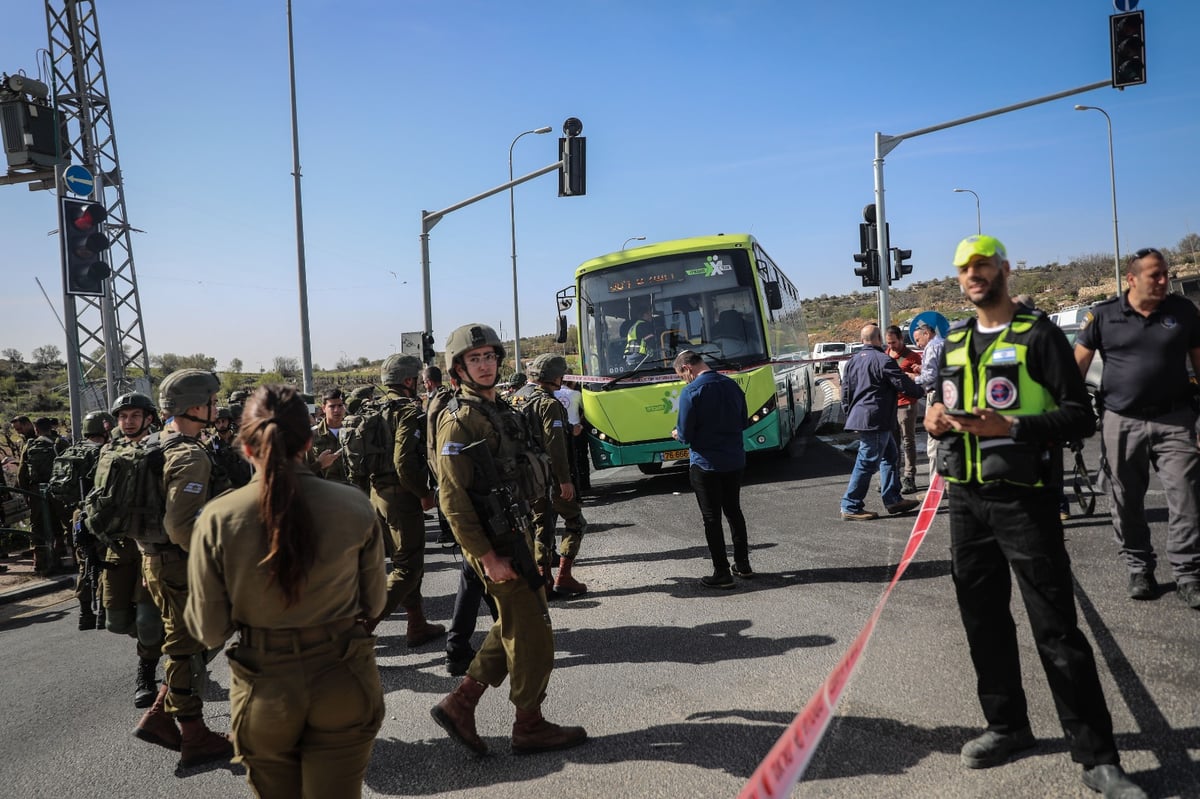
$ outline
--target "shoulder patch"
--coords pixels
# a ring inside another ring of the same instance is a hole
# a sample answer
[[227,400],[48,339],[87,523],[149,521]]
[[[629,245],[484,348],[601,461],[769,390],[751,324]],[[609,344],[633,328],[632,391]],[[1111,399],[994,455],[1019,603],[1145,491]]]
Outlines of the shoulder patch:
[[201,494],[204,490],[205,487],[203,483],[193,481],[185,484],[182,489],[183,493],[194,494]]
[[446,442],[440,451],[440,455],[453,456],[460,454],[465,446],[464,444],[457,442]]
[[1093,312],[1089,310],[1084,317],[1081,323],[1080,328],[1081,331],[1086,328],[1090,325],[1094,318]]

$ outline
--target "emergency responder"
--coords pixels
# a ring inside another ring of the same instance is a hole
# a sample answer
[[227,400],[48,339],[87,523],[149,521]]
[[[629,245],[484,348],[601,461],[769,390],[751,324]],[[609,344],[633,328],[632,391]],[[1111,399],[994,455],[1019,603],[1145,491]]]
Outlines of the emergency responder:
[[230,701],[234,744],[253,791],[261,797],[358,797],[374,743],[384,715],[384,701],[372,638],[357,620],[380,614],[385,600],[382,529],[367,497],[351,486],[317,478],[303,463],[312,438],[308,408],[294,388],[276,385],[258,388],[246,403],[241,439],[261,479],[207,503],[195,525],[195,545],[188,559],[189,594],[184,618],[198,642],[218,648],[236,629],[239,641],[227,651],[231,667]]
[[392,570],[388,575],[387,598],[383,614],[368,623],[368,631],[402,605],[407,615],[406,645],[415,648],[445,635],[445,626],[430,623],[425,619],[421,591],[424,570],[425,532],[424,512],[434,507],[437,497],[429,485],[423,408],[417,397],[417,382],[423,364],[415,356],[392,354],[382,363],[380,380],[387,390],[381,401],[381,412],[387,415],[394,438],[392,469],[384,473],[371,475],[371,502],[389,530],[392,546],[391,556]]
[[[550,594],[567,597],[579,596],[587,591],[586,585],[577,581],[571,573],[586,526],[571,478],[571,462],[568,436],[572,435],[565,408],[553,393],[561,387],[563,375],[567,372],[567,361],[560,355],[542,354],[534,359],[528,369],[530,383],[519,392],[521,408],[530,424],[533,437],[550,458],[554,476],[554,483],[551,496],[538,498],[531,504],[537,562]],[[557,577],[552,573],[557,521],[560,515],[564,520],[564,533],[559,551]]]
[[977,308],[977,316],[956,324],[947,335],[939,367],[940,383],[925,419],[926,431],[939,437],[938,472],[948,481],[953,582],[977,678],[977,689],[988,729],[962,747],[960,758],[967,768],[987,768],[1003,764],[1015,753],[1035,746],[1021,679],[1016,631],[1010,609],[1012,573],[1016,575],[1036,644],[1072,758],[1083,766],[1082,782],[1109,798],[1144,799],[1146,795],[1123,773],[1092,650],[1078,626],[1071,569],[1058,510],[1062,481],[1062,442],[1091,435],[1096,425],[1090,401],[1065,335],[1040,311],[1015,303],[1008,292],[1010,266],[1004,246],[992,236],[976,235],[960,241],[953,260],[962,292]]
[[626,347],[624,351],[625,360],[628,365],[635,366],[645,361],[654,354],[657,348],[655,340],[656,333],[654,321],[652,304],[647,300],[634,320],[625,333],[626,339]]
[[213,484],[213,463],[197,437],[214,420],[220,383],[215,374],[199,369],[182,369],[167,375],[160,387],[160,407],[165,417],[171,417],[175,432],[162,438],[163,461],[161,491],[165,506],[160,535],[155,539],[138,539],[143,553],[143,573],[148,589],[162,615],[165,637],[162,651],[168,656],[164,681],[152,705],[139,721],[134,734],[140,739],[180,751],[180,768],[233,757],[233,747],[228,737],[209,730],[204,722],[202,696],[207,666],[206,647],[190,634],[183,616],[188,597],[188,554],[195,519],[208,499],[228,486]]
[[213,434],[205,444],[215,465],[219,468],[232,487],[240,487],[248,483],[252,475],[251,465],[244,459],[239,451],[236,439],[237,431],[234,424],[232,411],[226,406],[222,406],[217,409],[217,414],[213,424]]
[[[483,498],[496,492],[525,504],[545,490],[546,473],[535,474],[527,451],[529,434],[522,418],[496,398],[496,382],[505,351],[492,327],[473,323],[452,331],[446,345],[447,371],[459,381],[461,391],[437,418],[436,441],[440,504],[465,555],[497,604],[499,615],[459,686],[430,711],[435,721],[455,740],[480,755],[488,749],[476,731],[474,711],[485,688],[510,680],[509,698],[517,710],[512,735],[512,752],[519,754],[571,747],[585,742],[587,735],[582,727],[562,727],[544,720],[541,709],[554,660],[554,640],[544,591],[531,585],[538,577],[530,553],[529,517],[518,518],[508,502],[505,522],[492,515],[481,516],[472,496]],[[468,447],[473,444],[487,448],[482,460],[494,464],[500,485],[489,484]],[[532,573],[518,574],[513,561],[522,562]]]
[[[108,632],[134,637],[139,661],[135,681],[134,705],[138,708],[150,707],[159,688],[156,677],[158,663],[161,657],[164,632],[161,614],[146,588],[142,576],[142,555],[136,542],[131,538],[118,536],[110,540],[103,552],[103,567],[99,577],[101,597]],[[101,452],[101,458],[111,457],[117,447],[136,446],[149,435],[156,412],[151,398],[137,391],[118,396],[110,410],[117,422],[112,441]]]

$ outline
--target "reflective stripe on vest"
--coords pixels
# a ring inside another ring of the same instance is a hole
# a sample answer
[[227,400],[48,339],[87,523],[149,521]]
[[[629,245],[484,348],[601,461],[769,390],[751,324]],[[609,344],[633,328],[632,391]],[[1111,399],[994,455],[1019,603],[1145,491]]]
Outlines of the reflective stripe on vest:
[[624,355],[627,357],[647,354],[647,348],[646,343],[643,337],[639,335],[639,331],[642,325],[647,324],[646,320],[639,319],[630,327],[627,333],[627,342]]
[[[944,350],[945,368],[941,373],[943,401],[946,407],[968,410],[984,406],[1004,416],[1033,416],[1057,409],[1055,398],[1029,375],[1027,363],[1029,337],[1039,317],[1020,313],[993,341],[981,355],[974,371],[969,363],[975,322],[947,334]],[[972,434],[960,433],[952,439],[945,458],[940,457],[939,470],[950,483],[986,483],[1005,482],[1025,486],[1043,486],[1041,458],[1049,454],[1047,449],[1034,443],[1015,441],[1008,437],[980,438]]]

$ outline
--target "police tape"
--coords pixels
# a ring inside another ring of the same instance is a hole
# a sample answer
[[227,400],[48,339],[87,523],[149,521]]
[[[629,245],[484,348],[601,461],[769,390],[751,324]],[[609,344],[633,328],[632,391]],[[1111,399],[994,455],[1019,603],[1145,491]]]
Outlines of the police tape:
[[737,799],[780,799],[787,796],[804,773],[826,731],[838,703],[863,654],[891,592],[918,551],[937,511],[944,491],[944,483],[940,475],[934,475],[923,502],[895,574],[875,607],[874,611],[849,648],[803,709],[794,719],[755,771],[739,794]]
[[[666,374],[642,376],[633,376],[623,377],[619,374],[610,376],[582,375],[567,374],[562,377],[564,382],[575,382],[589,384],[605,384],[616,381],[630,385],[669,382],[681,382],[680,378],[673,372]],[[789,366],[796,367],[808,364],[829,363],[847,359],[847,357],[832,357],[819,359],[778,359],[759,361],[733,369],[723,369],[715,370],[725,374],[733,374],[748,371],[766,366]]]

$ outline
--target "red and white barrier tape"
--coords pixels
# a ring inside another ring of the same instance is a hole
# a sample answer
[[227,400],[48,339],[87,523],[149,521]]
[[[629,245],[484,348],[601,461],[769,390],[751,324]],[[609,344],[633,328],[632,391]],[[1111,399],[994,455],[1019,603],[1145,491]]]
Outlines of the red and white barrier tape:
[[781,736],[738,795],[739,799],[780,799],[787,796],[804,773],[831,720],[835,709],[864,652],[890,594],[919,549],[938,509],[944,490],[944,483],[940,475],[934,475],[919,512],[896,572],[880,599],[873,613],[842,658]]

